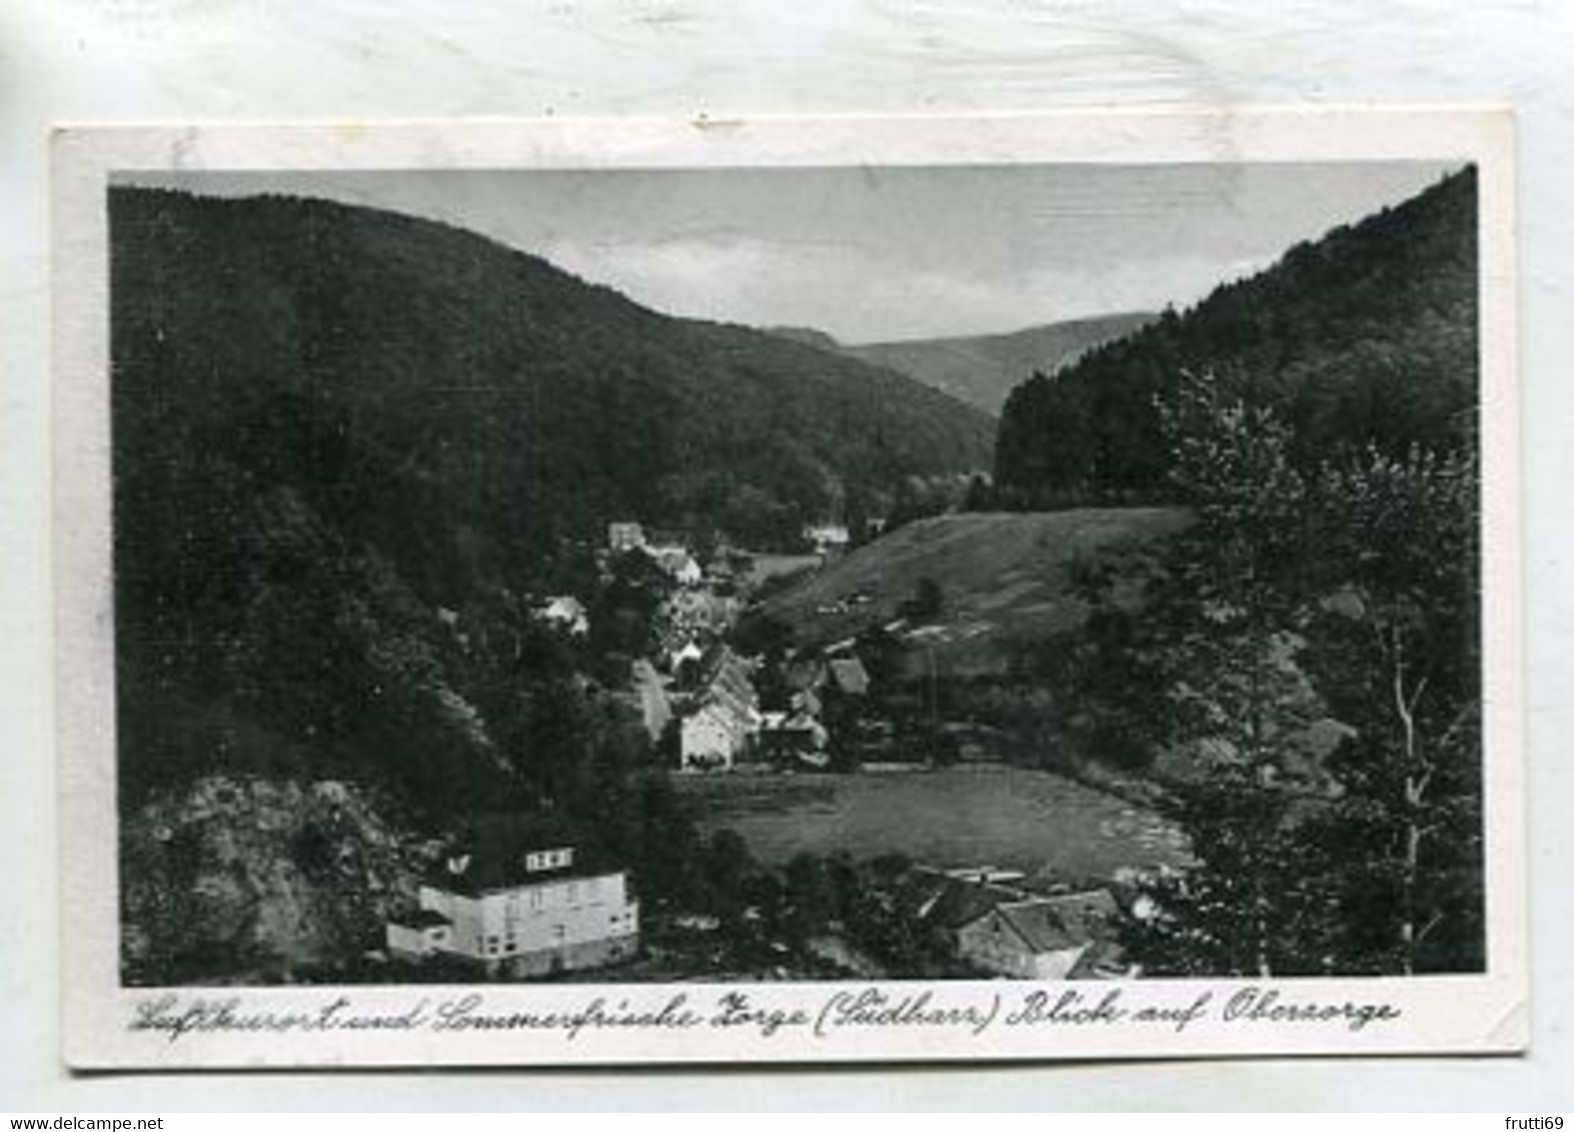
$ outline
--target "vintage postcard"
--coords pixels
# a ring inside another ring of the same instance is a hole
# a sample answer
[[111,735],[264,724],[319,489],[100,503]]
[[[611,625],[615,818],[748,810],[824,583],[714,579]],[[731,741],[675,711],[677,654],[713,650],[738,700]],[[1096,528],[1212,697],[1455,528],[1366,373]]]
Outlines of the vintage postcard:
[[1529,1034],[1516,467],[1511,121],[1502,110],[1111,113],[959,118],[62,128],[55,139],[59,692],[65,1057],[75,1067],[499,1065],[1516,1052]]

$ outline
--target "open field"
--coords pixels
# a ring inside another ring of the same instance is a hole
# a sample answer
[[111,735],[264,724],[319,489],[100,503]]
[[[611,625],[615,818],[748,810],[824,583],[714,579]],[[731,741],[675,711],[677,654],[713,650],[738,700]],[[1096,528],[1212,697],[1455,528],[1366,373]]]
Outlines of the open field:
[[744,837],[756,859],[780,865],[801,851],[825,854],[844,850],[859,859],[895,852],[935,865],[954,866],[989,864],[1037,873],[1047,870],[1076,877],[1108,878],[1118,867],[1184,863],[1185,843],[1179,832],[1158,817],[1114,797],[1048,772],[997,765],[926,771],[832,775],[741,774],[673,777],[679,793],[697,804],[701,827],[708,832],[729,827]]
[[924,577],[940,585],[945,607],[938,618],[909,638],[932,652],[947,673],[959,674],[997,669],[1012,642],[1032,640],[1076,628],[1087,614],[1084,604],[1070,591],[1070,565],[1079,558],[1163,538],[1184,528],[1189,520],[1185,511],[1171,508],[1102,508],[1036,513],[968,513],[942,516],[908,524],[836,561],[765,603],[767,612],[790,624],[801,641],[829,642],[890,621]]

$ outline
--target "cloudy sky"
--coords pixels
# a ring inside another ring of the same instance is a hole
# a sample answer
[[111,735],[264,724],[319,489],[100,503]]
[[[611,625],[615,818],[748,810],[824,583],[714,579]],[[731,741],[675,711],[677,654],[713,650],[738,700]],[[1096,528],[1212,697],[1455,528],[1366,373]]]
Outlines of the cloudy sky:
[[1045,165],[1038,166],[578,172],[392,172],[315,174],[187,173],[125,179],[225,195],[276,192],[325,197],[444,220],[488,235],[665,312],[761,326],[817,327],[849,343],[1007,331],[1063,319],[1194,303],[1218,283],[1263,269],[1294,244],[1403,200],[1437,180],[1452,167],[1435,161],[1325,164],[1137,166]]

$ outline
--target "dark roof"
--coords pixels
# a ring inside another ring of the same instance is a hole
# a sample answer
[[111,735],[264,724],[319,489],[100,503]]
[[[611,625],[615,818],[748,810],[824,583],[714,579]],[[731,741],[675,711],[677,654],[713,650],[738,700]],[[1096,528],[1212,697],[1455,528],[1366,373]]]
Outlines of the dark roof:
[[606,856],[572,846],[560,846],[575,849],[571,865],[564,867],[532,871],[526,867],[525,852],[510,858],[472,858],[464,872],[456,873],[446,868],[446,863],[431,871],[426,881],[434,887],[469,896],[477,896],[488,892],[581,877],[600,876],[626,871]]
[[900,906],[907,915],[937,928],[955,931],[999,909],[1016,932],[1037,950],[1056,950],[1095,940],[1112,938],[1121,910],[1109,890],[1099,889],[1053,895],[1038,895],[1027,891],[1023,885],[966,879],[920,865],[909,874],[900,897]]
[[786,663],[783,674],[787,685],[792,688],[810,691],[824,684],[828,670],[823,659],[815,656],[797,656]]
[[1045,953],[1065,950],[1079,946],[1086,941],[1073,938],[1052,907],[1037,900],[1018,904],[1000,904],[994,912],[1014,929],[1035,953]]
[[868,691],[870,680],[867,671],[859,658],[853,657],[837,657],[830,660],[829,664],[832,675],[839,689],[846,694],[861,695]]
[[[576,876],[603,875],[621,871],[621,866],[596,849],[574,824],[549,813],[522,817],[509,816],[483,819],[471,833],[457,840],[431,870],[426,880],[433,886],[465,895]],[[527,856],[534,852],[563,848],[574,850],[570,866],[532,872],[527,867]]]
[[707,649],[702,659],[702,671],[707,682],[724,681],[739,687],[752,687],[752,665],[724,643],[715,643]]
[[1110,936],[1119,907],[1106,889],[1085,892],[1049,897],[1029,897],[1012,901],[998,901],[989,911],[998,916],[1036,953],[1059,951],[1107,940]]
[[778,713],[780,719],[768,714],[763,717],[760,727],[761,734],[803,732],[812,733],[819,725],[813,718],[801,713],[786,714]]
[[645,526],[644,531],[649,541],[656,544],[677,545],[681,544],[686,548],[692,540],[692,533],[685,528]]
[[439,926],[450,926],[452,922],[449,918],[431,909],[422,908],[408,914],[395,917],[390,921],[398,925],[414,929],[422,929]]
[[1016,894],[994,886],[956,881],[947,887],[926,918],[940,928],[957,929],[977,919],[1002,902],[1010,899]]
[[995,885],[964,880],[936,871],[920,868],[913,871],[902,897],[902,905],[911,916],[934,927],[954,930],[978,919],[1000,903],[1020,899],[1020,892]]
[[902,878],[896,897],[897,906],[903,914],[913,918],[923,918],[933,903],[944,890],[946,878],[938,872],[920,866],[907,872]]
[[1078,979],[1108,977],[1112,974],[1123,974],[1130,968],[1124,949],[1118,942],[1109,940],[1094,940],[1079,957],[1067,974],[1067,978]]
[[1080,941],[1110,935],[1119,916],[1119,907],[1111,893],[1105,888],[1081,892],[1037,898],[1051,908],[1069,933]]

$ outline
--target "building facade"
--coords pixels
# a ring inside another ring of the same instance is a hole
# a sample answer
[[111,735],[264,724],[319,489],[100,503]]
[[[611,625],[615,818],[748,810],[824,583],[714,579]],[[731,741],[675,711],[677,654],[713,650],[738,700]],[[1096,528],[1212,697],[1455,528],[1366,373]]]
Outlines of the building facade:
[[681,769],[688,771],[730,770],[744,754],[755,725],[749,718],[724,704],[711,702],[683,719],[680,732],[680,747]]
[[1068,978],[1091,946],[1091,940],[1076,940],[1049,908],[1042,903],[1029,900],[997,905],[978,918],[960,927],[957,932],[958,953],[961,958],[990,973],[1018,979],[1059,980]]
[[700,663],[699,689],[691,698],[693,708],[680,725],[680,769],[688,771],[729,769],[749,755],[753,740],[762,723],[758,694],[753,684],[750,664],[726,647],[713,649]]
[[608,523],[608,548],[615,553],[623,553],[645,546],[645,535],[641,524],[637,522],[624,521]]
[[953,957],[978,970],[1006,978],[1045,980],[1104,978],[1128,970],[1117,942],[1121,910],[1110,890],[1102,888],[1049,892],[1033,891],[1040,883],[1017,871],[986,866],[942,870],[917,865],[909,875],[898,908]]
[[387,946],[394,957],[417,960],[446,956],[479,964],[491,973],[527,977],[605,966],[636,957],[640,946],[639,910],[623,870],[582,867],[572,846],[552,846],[528,851],[512,870],[493,870],[483,881],[479,867],[468,856],[450,859],[447,875],[420,886],[417,912],[387,925]]

